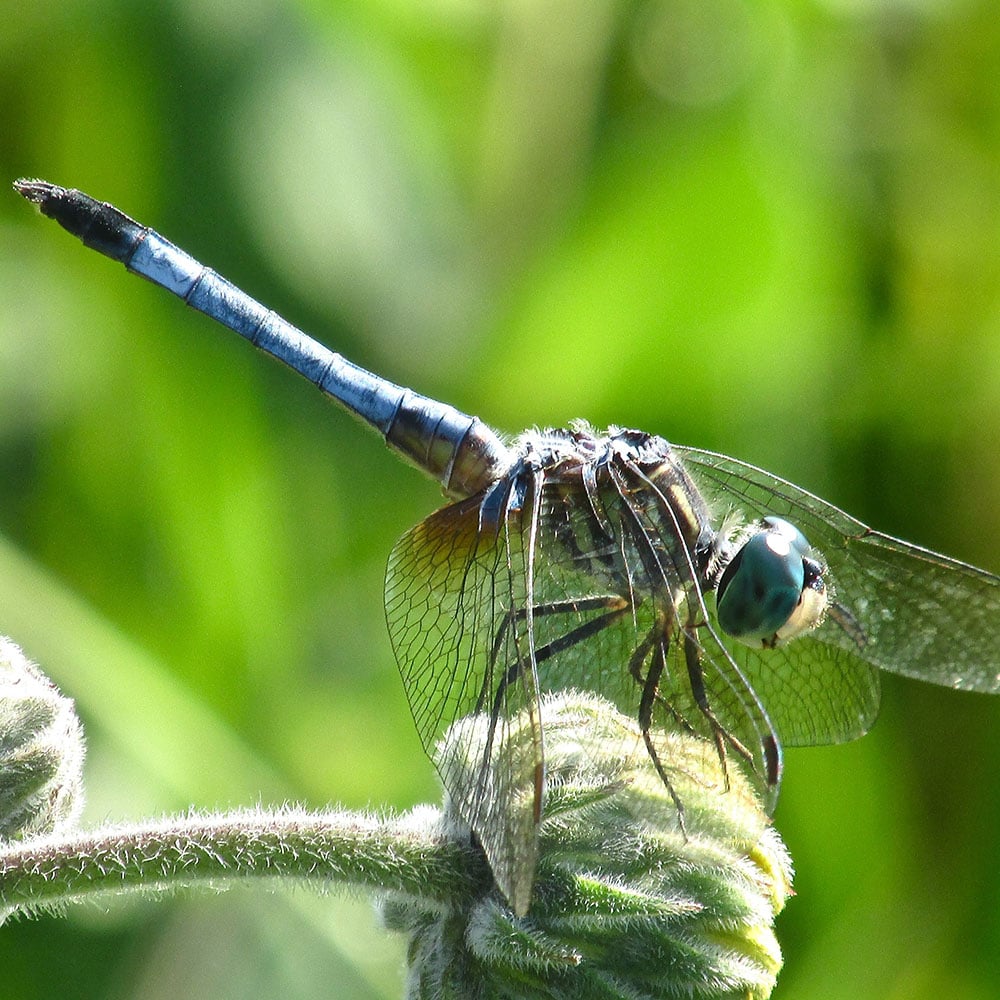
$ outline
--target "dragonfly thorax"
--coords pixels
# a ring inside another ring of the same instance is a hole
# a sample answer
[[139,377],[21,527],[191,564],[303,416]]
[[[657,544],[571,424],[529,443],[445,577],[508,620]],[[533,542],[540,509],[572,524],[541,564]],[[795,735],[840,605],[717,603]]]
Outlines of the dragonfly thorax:
[[528,515],[535,496],[540,500],[536,520],[569,552],[577,568],[596,580],[614,581],[623,593],[635,588],[637,575],[651,582],[656,603],[672,606],[688,591],[711,591],[733,549],[727,535],[713,529],[710,509],[673,448],[663,438],[640,431],[612,427],[602,434],[581,421],[568,428],[524,431],[512,447],[516,458],[484,502],[485,521],[497,525],[502,520],[501,507],[509,515],[516,510],[523,527],[535,522]]

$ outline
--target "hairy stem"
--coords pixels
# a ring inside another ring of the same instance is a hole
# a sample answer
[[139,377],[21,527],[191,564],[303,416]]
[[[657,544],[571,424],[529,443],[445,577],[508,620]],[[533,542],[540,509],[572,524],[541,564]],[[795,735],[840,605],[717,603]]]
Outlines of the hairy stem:
[[349,812],[310,813],[303,810],[284,809],[277,811],[250,810],[224,815],[179,817],[159,822],[28,840],[6,845],[0,852],[0,907],[9,911],[31,911],[108,893],[160,892],[207,883],[221,887],[238,881],[273,878],[344,884],[375,890],[392,890],[444,901],[470,892],[487,875],[473,852],[438,835],[432,816],[421,828],[411,817],[380,819]]

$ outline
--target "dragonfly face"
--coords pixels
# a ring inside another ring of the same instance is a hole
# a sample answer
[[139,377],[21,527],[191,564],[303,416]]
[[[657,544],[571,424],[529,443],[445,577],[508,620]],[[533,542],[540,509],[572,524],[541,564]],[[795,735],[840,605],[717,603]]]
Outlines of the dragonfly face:
[[498,885],[519,914],[527,911],[535,868],[544,783],[544,721],[539,714],[540,693],[573,688],[595,691],[637,717],[642,740],[668,787],[670,763],[657,757],[655,731],[676,725],[706,736],[722,756],[748,768],[772,808],[781,775],[781,746],[840,742],[864,734],[878,713],[880,668],[968,691],[1000,692],[1000,577],[877,532],[790,482],[725,455],[674,446],[653,435],[613,428],[603,436],[581,424],[566,431],[525,432],[510,449],[482,421],[367,372],[319,344],[153,231],[81,192],[27,179],[15,188],[86,244],[160,285],[295,369],[380,433],[392,448],[437,479],[454,502],[428,517],[399,540],[389,559],[384,597],[390,634],[419,735],[429,753],[439,740],[461,740],[459,719],[486,728],[485,753],[473,787],[445,769],[442,782],[490,859]]

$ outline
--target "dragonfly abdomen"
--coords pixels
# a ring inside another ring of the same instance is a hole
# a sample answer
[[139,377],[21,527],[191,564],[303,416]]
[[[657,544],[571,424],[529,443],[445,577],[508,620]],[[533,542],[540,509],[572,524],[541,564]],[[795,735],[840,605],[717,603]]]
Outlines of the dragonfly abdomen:
[[438,479],[449,496],[455,499],[463,499],[474,495],[495,482],[511,464],[512,454],[495,432],[479,419],[465,414],[455,408],[409,390],[403,390],[392,419],[384,433],[386,442],[419,468]]
[[496,479],[509,462],[510,453],[497,435],[478,419],[401,387],[353,363],[319,343],[150,228],[140,224],[110,204],[100,202],[82,192],[38,180],[18,180],[16,189],[83,243],[184,300],[189,306],[220,322],[314,383],[319,389],[381,433],[387,443],[415,465],[440,481],[446,493],[455,498],[471,496]]

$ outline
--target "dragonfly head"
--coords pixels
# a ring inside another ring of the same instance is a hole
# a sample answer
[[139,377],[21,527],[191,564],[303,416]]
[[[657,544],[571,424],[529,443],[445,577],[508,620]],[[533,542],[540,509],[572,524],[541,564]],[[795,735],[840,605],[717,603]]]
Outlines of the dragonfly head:
[[829,597],[823,576],[824,566],[810,555],[811,549],[805,537],[795,526],[779,517],[765,517],[735,552],[723,570],[717,588],[717,607],[719,623],[727,634],[755,648],[773,648],[819,625],[826,613]]

